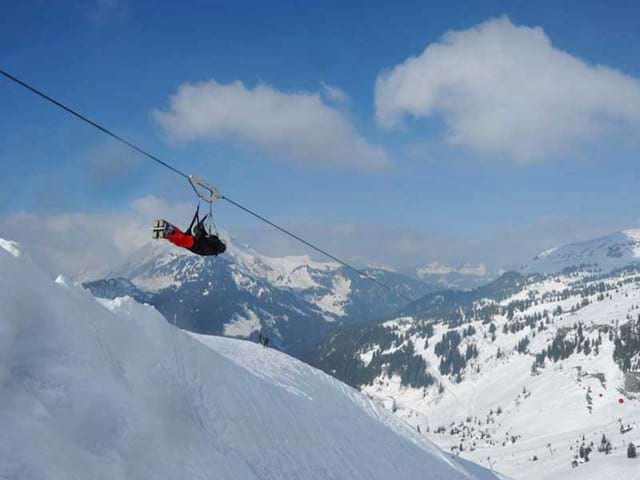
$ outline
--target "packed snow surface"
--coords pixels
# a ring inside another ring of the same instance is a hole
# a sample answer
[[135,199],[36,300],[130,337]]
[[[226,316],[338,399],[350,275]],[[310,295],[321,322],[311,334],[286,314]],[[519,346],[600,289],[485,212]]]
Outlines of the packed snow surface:
[[212,337],[192,336],[173,327],[153,308],[126,298],[96,301],[88,292],[63,282],[53,283],[26,255],[15,255],[16,245],[2,240],[0,248],[0,478],[13,479],[288,479],[496,479],[493,473],[465,460],[452,458],[363,395],[332,378],[284,354],[248,342]]

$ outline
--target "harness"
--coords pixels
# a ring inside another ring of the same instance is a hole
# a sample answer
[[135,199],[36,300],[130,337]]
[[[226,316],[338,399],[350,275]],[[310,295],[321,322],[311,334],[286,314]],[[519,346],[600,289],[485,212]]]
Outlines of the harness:
[[[200,204],[198,204],[196,211],[190,224],[188,228],[185,233],[190,234],[188,235],[201,236],[203,232],[206,235],[212,235],[211,228],[209,228],[209,233],[205,227],[205,221],[211,215],[207,214],[201,219],[199,217],[199,212]],[[192,232],[192,228],[195,232],[195,235]],[[212,223],[210,220],[210,225]]]
[[[214,221],[212,207],[213,201],[223,198],[217,188],[207,183],[199,177],[189,175],[188,179],[194,191],[199,199],[198,206],[190,226],[187,232],[191,234],[191,229],[195,226],[196,233],[204,234],[206,236],[213,236],[218,237],[218,235]],[[202,219],[199,219],[200,200],[209,204],[209,213],[205,215]],[[208,223],[204,222],[208,219]]]

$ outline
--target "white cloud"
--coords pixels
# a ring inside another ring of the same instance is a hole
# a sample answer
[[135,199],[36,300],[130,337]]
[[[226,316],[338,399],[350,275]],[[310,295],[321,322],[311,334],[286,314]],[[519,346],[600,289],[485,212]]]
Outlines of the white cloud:
[[54,277],[60,274],[71,277],[88,272],[103,272],[110,271],[132,253],[150,241],[151,237],[150,230],[152,221],[157,218],[165,218],[180,224],[190,219],[193,212],[193,205],[189,203],[169,203],[152,195],[135,200],[129,208],[111,213],[68,213],[49,215],[23,214],[13,214],[0,216],[0,237],[17,241]]
[[323,102],[319,93],[283,93],[269,86],[261,84],[250,90],[240,80],[226,85],[212,81],[182,85],[170,98],[168,111],[154,111],[153,116],[173,140],[182,141],[209,138],[217,141],[228,140],[258,148],[275,157],[284,157],[290,160],[307,164],[368,169],[381,169],[390,163],[383,147],[371,144],[357,132],[344,114],[337,109]]
[[457,273],[467,275],[482,277],[486,276],[488,272],[487,266],[483,263],[475,264],[466,263],[459,266],[451,266],[443,264],[437,261],[432,262],[427,264],[416,269],[416,273],[418,277],[423,278],[427,277],[429,275],[446,275],[452,273]]
[[467,147],[480,153],[504,156],[521,164],[556,156],[573,148],[595,140],[607,131],[635,137],[640,126],[640,81],[611,68],[599,65],[591,65],[555,47],[542,29],[514,25],[507,17],[488,21],[468,30],[447,32],[439,41],[428,46],[420,56],[410,58],[377,78],[375,90],[376,115],[379,124],[385,127],[399,126],[404,117],[442,117],[448,129],[447,139],[450,143]]
[[[416,266],[434,262],[462,266],[472,273],[471,264],[485,263],[488,268],[505,267],[528,261],[543,250],[566,243],[593,238],[635,225],[609,218],[590,220],[561,216],[548,216],[517,225],[504,224],[460,234],[430,231],[410,226],[349,223],[336,224],[300,223],[291,224],[277,219],[282,225],[329,252],[356,265],[389,265],[399,271],[415,271]],[[25,214],[0,215],[0,238],[17,241],[54,279],[59,273],[74,279],[84,279],[112,271],[135,251],[151,242],[150,225],[155,218],[164,218],[185,228],[193,215],[193,202],[170,202],[151,195],[134,200],[127,208],[109,213],[70,213],[47,215]],[[224,239],[230,238],[238,245],[249,244],[262,253],[277,256],[307,254],[316,259],[327,260],[316,252],[270,227],[259,223],[243,226],[222,221],[219,225]],[[475,273],[482,273],[476,266]]]

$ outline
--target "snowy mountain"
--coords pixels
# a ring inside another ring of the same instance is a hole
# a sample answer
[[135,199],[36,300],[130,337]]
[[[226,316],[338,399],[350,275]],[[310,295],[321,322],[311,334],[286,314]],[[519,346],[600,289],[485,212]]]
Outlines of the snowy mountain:
[[434,292],[407,306],[400,317],[382,322],[353,326],[331,335],[310,361],[327,372],[351,384],[389,408],[444,449],[496,469],[515,479],[596,479],[611,478],[630,480],[639,479],[640,459],[627,458],[629,443],[640,444],[640,264],[598,275],[589,271],[527,276],[512,272],[487,285],[471,291]]
[[[164,242],[154,242],[143,248],[123,265],[112,272],[107,279],[85,284],[99,297],[110,298],[126,295],[153,305],[168,318],[175,319],[179,326],[195,332],[254,339],[260,333],[269,336],[275,346],[297,355],[341,325],[371,319],[381,318],[402,307],[407,303],[402,297],[379,287],[374,283],[335,263],[317,262],[306,256],[270,257],[258,253],[247,247],[241,248],[229,241],[227,254],[214,258],[199,257]],[[417,298],[434,288],[424,283],[396,273],[380,269],[367,269],[366,273],[389,285],[398,292],[411,298]]]
[[133,479],[264,479],[416,479],[425,477],[441,479],[492,479],[496,476],[479,466],[443,453],[423,436],[350,387],[282,353],[244,341],[189,334],[172,326],[151,306],[139,304],[130,298],[97,301],[90,293],[59,278],[54,284],[13,242],[0,241],[0,477],[9,479],[84,478]]
[[530,264],[525,268],[525,272],[548,273],[560,272],[565,269],[578,268],[582,270],[588,268],[594,271],[608,272],[635,262],[640,262],[640,229],[629,229],[592,240],[574,243],[559,247],[550,249],[536,256]]
[[419,279],[431,284],[437,285],[442,289],[471,289],[488,283],[496,278],[497,274],[489,270],[487,266],[483,264],[463,264],[457,267],[454,267],[437,262],[432,262],[415,269],[415,276]]

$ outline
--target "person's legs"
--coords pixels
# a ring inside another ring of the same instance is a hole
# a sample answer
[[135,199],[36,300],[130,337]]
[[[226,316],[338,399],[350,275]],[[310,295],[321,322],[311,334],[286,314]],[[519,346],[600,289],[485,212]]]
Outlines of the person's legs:
[[165,240],[166,239],[177,246],[189,249],[193,247],[194,243],[194,237],[181,231],[178,227],[174,227],[173,232],[164,236]]

